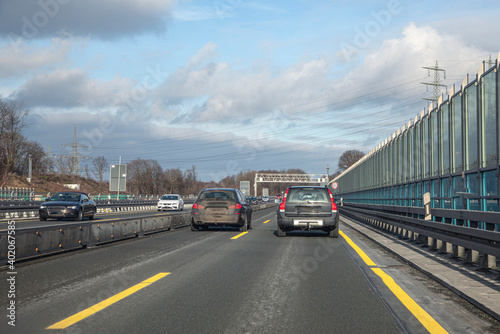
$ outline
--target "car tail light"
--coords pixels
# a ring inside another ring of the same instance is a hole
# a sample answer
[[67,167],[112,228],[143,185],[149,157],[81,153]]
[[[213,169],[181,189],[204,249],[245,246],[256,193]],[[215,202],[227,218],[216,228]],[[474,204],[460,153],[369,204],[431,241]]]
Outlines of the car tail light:
[[239,203],[237,203],[237,204],[229,206],[229,209],[241,209],[242,207],[243,206]]
[[286,191],[280,204],[279,207],[280,212],[285,212],[285,207],[286,203],[287,195],[289,189],[289,187]]
[[328,191],[330,196],[331,204],[332,212],[337,212],[337,206],[335,202],[334,201],[333,196],[329,188]]
[[196,203],[195,202],[192,206],[193,209],[204,209],[204,206],[202,205],[200,205]]

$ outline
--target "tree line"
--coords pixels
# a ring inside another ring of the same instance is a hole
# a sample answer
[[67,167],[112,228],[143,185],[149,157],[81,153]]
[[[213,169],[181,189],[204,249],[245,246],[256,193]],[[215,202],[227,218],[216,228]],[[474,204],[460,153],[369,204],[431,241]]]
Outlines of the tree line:
[[[195,165],[185,171],[176,168],[163,170],[160,164],[155,160],[146,160],[138,158],[127,164],[127,189],[131,192],[137,194],[153,194],[176,193],[183,195],[197,195],[202,189],[214,187],[227,188],[240,188],[240,181],[249,181],[252,194],[253,194],[255,175],[257,173],[273,173],[307,174],[300,169],[274,170],[243,171],[235,175],[227,176],[218,182],[212,181],[205,181],[199,180]],[[284,191],[291,184],[269,183],[263,183],[259,182],[259,195],[262,195],[262,188],[269,188],[269,195],[275,195]]]

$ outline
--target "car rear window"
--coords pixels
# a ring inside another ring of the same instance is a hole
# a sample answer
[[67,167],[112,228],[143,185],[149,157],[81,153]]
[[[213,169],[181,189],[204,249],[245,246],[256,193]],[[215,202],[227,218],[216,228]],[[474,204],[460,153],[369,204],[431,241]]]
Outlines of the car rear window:
[[56,193],[56,194],[52,196],[50,200],[53,201],[79,201],[80,199],[80,194],[72,193]]
[[229,200],[236,200],[236,195],[234,192],[230,191],[205,191],[200,194],[199,199],[199,200],[208,199]]
[[290,188],[287,195],[287,203],[303,203],[314,202],[329,203],[329,196],[328,192],[326,188]]
[[166,195],[161,198],[163,200],[178,200],[178,196],[172,195]]

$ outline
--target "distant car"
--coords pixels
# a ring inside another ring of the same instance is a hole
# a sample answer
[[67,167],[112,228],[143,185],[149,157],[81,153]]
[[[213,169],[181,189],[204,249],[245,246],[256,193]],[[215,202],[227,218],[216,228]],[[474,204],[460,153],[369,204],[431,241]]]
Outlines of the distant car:
[[242,232],[246,231],[251,228],[252,213],[252,209],[242,192],[238,189],[232,188],[209,188],[201,191],[196,200],[193,204],[191,212],[191,231],[207,230],[211,226],[226,226],[237,227]]
[[338,238],[339,234],[339,215],[337,211],[337,207],[329,188],[317,186],[294,186],[288,188],[280,205],[277,212],[277,237],[285,237],[288,231],[299,230],[303,230],[307,231],[314,230],[321,230],[327,232],[331,238]]
[[41,204],[39,210],[39,220],[44,221],[48,218],[54,218],[60,220],[66,218],[72,218],[77,221],[80,221],[87,216],[90,220],[94,220],[97,211],[95,202],[89,198],[87,194],[79,192],[59,192],[47,199],[47,201]]
[[277,204],[281,203],[282,199],[282,195],[281,194],[277,194],[275,197],[275,203],[279,203]]
[[247,196],[246,199],[247,202],[252,205],[253,204],[258,204],[258,200],[257,197],[253,196]]
[[269,202],[269,196],[263,196],[262,199],[263,202]]
[[177,194],[166,194],[162,196],[158,202],[157,209],[158,211],[169,210],[177,210],[182,211],[184,207],[184,202],[181,196]]

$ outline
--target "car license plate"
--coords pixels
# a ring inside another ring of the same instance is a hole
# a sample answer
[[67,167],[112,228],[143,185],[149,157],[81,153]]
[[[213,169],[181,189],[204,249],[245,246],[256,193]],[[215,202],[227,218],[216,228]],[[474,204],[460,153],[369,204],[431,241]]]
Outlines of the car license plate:
[[323,221],[321,220],[294,220],[294,225],[297,226],[303,226],[312,225],[321,226],[323,225]]
[[226,209],[224,208],[208,208],[207,211],[212,214],[221,214],[225,213]]

